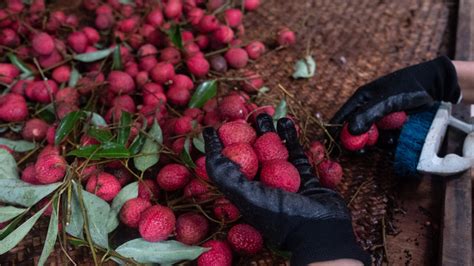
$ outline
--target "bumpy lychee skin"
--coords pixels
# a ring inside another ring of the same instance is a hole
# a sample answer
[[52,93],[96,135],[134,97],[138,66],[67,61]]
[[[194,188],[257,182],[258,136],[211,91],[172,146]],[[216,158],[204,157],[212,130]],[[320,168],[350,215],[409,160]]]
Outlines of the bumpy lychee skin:
[[68,44],[75,52],[80,53],[84,53],[86,50],[88,42],[88,39],[86,35],[82,32],[74,32],[70,34],[67,39]]
[[202,55],[198,54],[191,57],[186,60],[186,67],[187,65],[189,71],[194,75],[198,77],[202,77],[206,76],[209,71],[210,67],[210,65],[208,61]]
[[229,26],[234,28],[242,24],[242,21],[243,15],[240,9],[233,8],[231,9],[227,9],[224,13],[224,18],[226,22],[228,25]]
[[203,156],[199,158],[198,158],[195,163],[196,165],[195,171],[197,176],[200,178],[205,180],[208,181],[210,180],[206,170],[206,158],[207,157]]
[[159,186],[163,189],[167,191],[172,191],[183,188],[189,182],[191,175],[189,171],[185,166],[178,164],[168,164],[161,169],[157,176],[157,182]]
[[342,167],[341,167],[339,163],[329,160],[323,160],[317,167],[318,172],[319,180],[322,186],[333,189],[339,184],[342,179],[343,173]]
[[137,228],[140,218],[141,214],[147,209],[152,206],[150,202],[144,199],[140,198],[134,198],[129,200],[123,205],[123,206],[120,211],[120,220],[126,225],[133,228]]
[[243,120],[237,120],[230,122],[226,123],[221,126],[218,131],[219,136],[224,146],[226,147],[236,143],[244,143],[253,144],[256,139],[256,133],[254,129],[247,123]]
[[193,245],[199,243],[207,234],[209,230],[209,224],[206,218],[202,215],[195,213],[189,212],[179,216],[176,221],[176,239],[181,242],[188,245]]
[[367,144],[368,138],[368,134],[364,133],[360,135],[353,135],[349,132],[348,128],[348,124],[346,122],[343,127],[341,132],[340,137],[341,142],[344,147],[345,148],[350,151],[356,151],[361,149]]
[[55,46],[53,38],[48,34],[44,32],[40,32],[40,33],[34,35],[31,41],[33,50],[38,54],[41,55],[48,55],[52,53],[55,48]]
[[164,240],[172,233],[175,227],[176,218],[172,210],[167,207],[159,205],[154,205],[144,211],[141,215],[138,226],[141,237],[145,240],[151,242],[156,242]]
[[247,51],[241,48],[230,48],[226,53],[224,57],[229,65],[234,68],[238,69],[242,68],[246,66],[248,61],[248,56]]
[[224,98],[220,101],[218,109],[219,113],[223,120],[233,121],[236,120],[241,119],[245,119],[248,113],[246,108],[245,105],[245,101],[241,96],[237,95],[229,95]]
[[0,63],[0,82],[8,84],[12,83],[15,78],[20,74],[20,70],[12,64],[2,63]]
[[280,45],[283,46],[290,46],[295,44],[296,42],[296,37],[294,32],[287,28],[283,28],[278,32],[278,36],[277,40]]
[[257,9],[260,5],[260,0],[244,0],[244,8],[248,11],[252,11]]
[[284,160],[288,160],[288,152],[286,148],[279,137],[275,132],[268,132],[257,138],[254,144],[254,149],[260,162],[264,162],[277,159]]
[[9,93],[0,97],[0,120],[8,122],[18,122],[24,120],[28,117],[28,110],[26,102],[23,96],[17,94]]
[[314,141],[312,142],[311,142],[309,150],[309,158],[312,162],[315,165],[319,164],[325,157],[326,154],[326,150],[324,144],[323,144],[319,141]]
[[191,198],[196,200],[199,201],[207,200],[210,196],[209,191],[209,187],[202,181],[196,178],[195,178],[188,183],[184,189],[184,196],[187,198]]
[[368,135],[368,140],[366,145],[368,146],[372,146],[376,144],[378,140],[379,134],[377,127],[374,123],[370,128],[367,133]]
[[192,131],[193,127],[192,122],[192,118],[190,117],[184,116],[177,119],[174,126],[174,131],[176,135],[183,135],[188,133]]
[[213,34],[214,40],[215,40],[220,43],[226,44],[232,41],[234,37],[234,33],[232,29],[231,28],[227,26],[221,25],[218,29],[213,32]]
[[71,71],[70,67],[67,65],[62,65],[64,66],[60,66],[54,69],[52,73],[52,76],[55,81],[59,83],[64,83],[68,81],[69,81],[70,77]]
[[401,112],[394,112],[385,116],[380,120],[376,123],[378,128],[385,130],[389,130],[398,129],[402,127],[406,121],[407,120],[407,116],[405,112],[403,111],[399,111]]
[[39,141],[45,138],[49,125],[44,121],[40,119],[34,118],[29,120],[25,123],[24,129],[23,127],[22,131],[22,135],[24,139],[32,141]]
[[216,200],[215,201],[213,205],[213,210],[215,217],[219,220],[227,221],[231,221],[235,220],[240,217],[240,212],[237,207],[228,200],[228,199],[224,198],[220,198]]
[[38,156],[38,158],[35,164],[36,179],[43,184],[48,184],[56,182],[62,180],[66,172],[67,167],[67,163],[65,159],[60,155],[58,149],[52,146],[46,146]]
[[161,62],[157,64],[150,70],[149,74],[152,80],[160,84],[164,84],[168,82],[173,79],[175,75],[175,71],[173,66],[171,63],[165,62]]
[[118,180],[112,175],[105,172],[101,172],[94,176],[90,177],[87,183],[86,188],[87,191],[96,195],[106,201],[110,201],[114,199],[116,195],[120,192],[121,186]]
[[36,178],[36,175],[35,168],[34,164],[32,164],[28,166],[22,171],[22,174],[20,178],[22,180],[25,182],[36,185],[41,184]]
[[299,174],[298,170],[290,163],[285,160],[279,160],[277,159],[265,162],[264,161],[262,168],[260,176],[260,181],[265,185],[269,187],[278,188],[290,192],[297,192],[299,189],[301,180]]
[[147,179],[141,181],[143,182],[139,182],[138,189],[138,197],[149,201],[158,199],[159,193],[159,188],[157,184],[156,184],[154,180]]
[[257,253],[262,250],[263,246],[263,239],[260,233],[256,229],[251,226],[247,224],[237,224],[230,229],[227,236],[227,239],[233,249],[238,253],[248,255],[252,255]]
[[107,79],[107,80],[109,84],[109,89],[116,94],[127,94],[133,92],[135,88],[134,80],[133,79],[130,75],[125,72],[121,71],[112,71],[109,75]]
[[227,242],[218,240],[209,240],[201,246],[211,249],[200,255],[197,261],[199,266],[211,266],[209,265],[218,266],[232,266],[232,252],[230,247]]
[[248,54],[249,58],[254,60],[258,58],[265,53],[266,49],[264,44],[262,42],[258,41],[254,41],[245,47],[245,48]]
[[249,180],[253,180],[258,170],[258,159],[256,154],[250,145],[246,143],[238,143],[225,147],[223,150],[223,155],[239,165],[242,172]]

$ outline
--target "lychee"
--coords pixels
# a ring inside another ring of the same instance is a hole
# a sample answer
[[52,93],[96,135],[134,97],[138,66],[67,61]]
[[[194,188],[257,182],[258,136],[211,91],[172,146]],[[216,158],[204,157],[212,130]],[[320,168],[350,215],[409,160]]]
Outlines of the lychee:
[[162,168],[159,172],[157,176],[157,182],[159,187],[167,191],[172,191],[183,188],[189,182],[191,175],[189,171],[185,166],[178,164],[168,164]]
[[252,11],[257,9],[260,5],[260,0],[244,0],[243,4],[245,9],[248,11]]
[[277,42],[278,40],[279,45],[284,46],[290,46],[295,44],[296,42],[296,37],[294,32],[287,28],[282,28],[278,33]]
[[334,189],[340,182],[342,180],[343,172],[342,168],[339,163],[329,160],[323,160],[317,167],[318,172],[319,180],[322,186]]
[[181,106],[187,105],[191,97],[190,91],[184,88],[174,86],[170,86],[168,90],[166,95],[169,100],[171,103],[176,105]]
[[161,62],[157,64],[150,70],[149,74],[152,80],[160,84],[164,84],[168,82],[173,79],[175,75],[175,71],[173,65],[170,63],[165,62]]
[[232,266],[232,252],[227,242],[218,240],[210,240],[205,242],[202,246],[210,249],[199,256],[198,261],[197,259],[198,266],[211,266],[209,265],[218,266]]
[[137,228],[139,223],[140,217],[143,212],[144,211],[150,207],[151,207],[151,203],[147,200],[140,198],[134,198],[129,200],[123,205],[123,206],[120,211],[120,220],[126,225],[133,228]]
[[258,159],[256,154],[252,148],[249,143],[236,143],[231,145],[224,148],[222,153],[226,157],[237,164],[242,172],[249,180],[253,180],[258,170]]
[[68,36],[67,41],[68,45],[77,53],[84,53],[87,47],[88,41],[88,39],[86,35],[82,32],[76,31],[78,32],[73,32]]
[[27,140],[33,141],[39,141],[43,140],[46,136],[47,131],[49,127],[49,125],[44,121],[40,119],[34,118],[29,120],[28,120],[22,130],[22,137]]
[[260,162],[264,162],[277,159],[284,160],[288,160],[288,152],[285,146],[277,134],[273,132],[268,132],[257,138],[254,144],[254,149]]
[[20,70],[13,65],[14,64],[0,63],[0,82],[8,84],[12,83],[15,78],[20,74]]
[[247,123],[243,120],[230,121],[232,122],[225,123],[219,128],[218,133],[221,140],[224,146],[226,147],[236,143],[247,143],[251,145],[255,142],[256,138],[256,133],[254,129]]
[[368,131],[367,132],[368,136],[368,140],[366,145],[368,146],[372,146],[376,144],[378,140],[379,134],[377,127],[375,124],[372,124],[372,125]]
[[198,54],[191,57],[186,60],[186,65],[191,73],[197,77],[202,77],[206,76],[209,71],[210,66],[208,61],[201,55]]
[[94,176],[91,176],[88,181],[86,187],[87,191],[96,195],[106,201],[110,201],[114,199],[116,195],[120,192],[121,186],[119,182],[116,177],[112,175],[105,172],[101,172]]
[[157,27],[161,26],[163,22],[163,15],[161,9],[157,8],[150,12],[146,18],[147,23],[152,26]]
[[193,127],[193,121],[191,117],[183,116],[176,120],[174,127],[174,133],[177,135],[183,135],[188,133],[192,131]]
[[145,210],[141,215],[138,226],[141,237],[145,240],[151,242],[156,242],[164,240],[172,233],[175,227],[176,218],[172,210],[167,207],[159,205],[155,205]]
[[237,95],[230,95],[225,97],[219,102],[219,105],[218,107],[219,113],[222,118],[222,119],[230,121],[242,119],[245,119],[248,113],[247,110],[245,106],[245,101],[241,96]]
[[67,164],[66,160],[60,155],[58,149],[52,146],[46,146],[38,156],[38,158],[35,164],[36,179],[43,184],[48,184],[56,182],[62,180],[65,174],[66,174]]
[[7,94],[0,96],[0,120],[8,122],[18,122],[24,120],[28,117],[28,108],[25,100],[23,96],[16,94],[11,93],[7,93]]
[[35,34],[32,39],[31,42],[32,47],[35,52],[40,55],[50,55],[53,51],[55,48],[54,40],[49,34],[44,32],[40,32],[40,33]]
[[318,164],[325,158],[326,154],[326,149],[324,145],[319,141],[312,141],[309,148],[309,158],[315,166],[316,165]]
[[233,40],[234,36],[234,32],[233,31],[230,27],[222,25],[218,27],[218,29],[213,32],[213,38],[218,42],[225,44],[229,43]]
[[206,170],[206,158],[205,156],[201,156],[201,157],[197,159],[195,163],[196,165],[195,171],[197,176],[200,178],[205,180],[208,181],[210,180]]
[[216,55],[216,56],[211,57],[210,61],[211,67],[214,71],[221,72],[223,73],[227,71],[227,62],[224,57],[220,55]]
[[348,128],[348,124],[346,122],[343,127],[341,132],[340,137],[341,142],[344,147],[345,148],[350,151],[356,151],[362,149],[367,144],[368,138],[369,137],[367,133],[364,133],[360,135],[353,135],[349,132]]
[[243,15],[240,9],[232,8],[231,8],[224,11],[224,18],[228,26],[232,27],[234,28],[238,26],[242,23],[242,19]]
[[138,183],[138,197],[149,201],[158,199],[159,193],[159,188],[157,184],[156,184],[154,180],[146,179],[145,179]]
[[273,160],[264,162],[262,168],[260,176],[260,181],[265,185],[269,187],[278,188],[290,192],[296,192],[299,190],[300,182],[301,182],[298,170],[290,163],[285,160],[277,159]]
[[196,178],[195,178],[188,183],[184,189],[184,196],[187,198],[193,198],[199,201],[202,201],[207,199],[210,197],[209,190],[208,186],[202,181]]
[[408,117],[404,111],[399,111],[401,112],[394,112],[389,114],[385,116],[380,120],[376,123],[379,129],[388,130],[398,129],[402,127],[406,121]]
[[188,245],[193,245],[199,243],[207,234],[209,230],[209,224],[206,218],[202,215],[195,213],[189,212],[181,215],[177,218],[176,223],[176,240]]
[[202,32],[206,33],[211,32],[215,30],[219,27],[219,22],[215,16],[213,15],[204,15],[199,24],[199,27]]
[[223,197],[222,198],[216,199],[213,205],[213,212],[216,218],[220,220],[227,221],[233,221],[240,217],[240,212],[237,207],[233,204],[227,199]]
[[69,81],[71,72],[71,68],[67,65],[63,65],[54,69],[52,73],[52,76],[55,81],[59,83],[64,83]]
[[228,50],[225,54],[225,58],[229,66],[238,69],[242,68],[246,66],[248,61],[248,56],[247,52],[243,49],[241,48],[237,48],[233,47]]
[[246,50],[249,58],[254,60],[257,59],[264,54],[266,50],[265,46],[262,42],[258,41],[253,41],[245,47]]
[[259,231],[258,231],[253,227],[247,224],[237,224],[230,229],[227,236],[227,239],[233,249],[238,253],[248,255],[252,255],[257,253],[261,251],[263,247],[263,239]]
[[125,72],[121,71],[113,71],[109,73],[107,80],[109,84],[109,89],[116,94],[127,94],[133,92],[135,88],[134,80],[133,79],[130,75]]
[[33,164],[29,165],[22,171],[22,174],[20,178],[22,180],[25,182],[35,185],[41,184],[36,178],[35,165]]

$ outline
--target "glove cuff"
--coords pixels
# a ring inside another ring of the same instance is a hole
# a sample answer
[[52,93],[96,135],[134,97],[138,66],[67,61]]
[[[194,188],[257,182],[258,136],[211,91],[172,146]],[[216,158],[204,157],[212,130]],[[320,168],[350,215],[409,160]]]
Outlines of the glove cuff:
[[301,225],[295,232],[290,235],[285,244],[288,249],[292,252],[291,265],[296,266],[301,266],[316,262],[328,261],[340,259],[352,259],[360,261],[365,265],[371,265],[371,256],[361,248],[356,241],[351,222],[350,220],[326,220],[324,221],[315,221]]
[[450,102],[454,104],[458,103],[462,97],[460,87],[458,83],[457,73],[455,67],[451,61],[447,56],[441,56],[431,61],[433,68],[435,74],[436,72],[436,83],[435,87],[440,88],[434,92],[433,96],[435,100],[440,101]]

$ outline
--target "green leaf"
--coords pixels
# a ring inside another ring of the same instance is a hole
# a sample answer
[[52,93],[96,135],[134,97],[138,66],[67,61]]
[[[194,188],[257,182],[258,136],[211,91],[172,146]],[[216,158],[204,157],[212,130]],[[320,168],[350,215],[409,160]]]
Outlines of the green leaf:
[[189,103],[189,108],[199,108],[203,107],[206,102],[210,99],[216,96],[217,92],[217,81],[215,80],[209,80],[202,83],[198,86]]
[[198,136],[193,138],[193,144],[196,149],[203,153],[205,153],[205,146],[203,136],[201,132]]
[[88,158],[92,160],[107,159],[112,159],[129,158],[130,154],[129,150],[122,144],[108,142],[101,145],[101,146],[97,145],[93,145],[83,146],[69,152],[66,156],[74,156],[82,158]]
[[11,206],[0,206],[0,223],[8,221],[14,218],[23,213],[28,209],[24,208],[19,208]]
[[12,124],[14,125],[10,125],[9,128],[11,130],[14,132],[19,133],[23,130],[24,126],[24,124]]
[[100,142],[106,142],[111,141],[113,137],[109,130],[101,128],[94,127],[90,127],[87,133],[87,134]]
[[189,246],[177,241],[172,240],[157,242],[149,242],[139,238],[127,242],[123,244],[116,249],[116,252],[125,257],[131,258],[140,263],[147,263],[172,264],[184,260],[193,260],[209,249],[198,246]]
[[74,88],[77,84],[78,80],[82,77],[81,76],[78,70],[74,67],[72,67],[72,68],[69,81],[68,83],[68,87]]
[[285,117],[287,114],[287,104],[285,99],[282,99],[278,105],[275,110],[275,112],[273,116],[273,120],[276,121],[281,118]]
[[46,109],[42,109],[38,114],[39,118],[40,118],[48,123],[54,123],[56,119],[56,117],[54,113],[54,109],[53,111]]
[[7,55],[11,63],[17,67],[23,73],[27,75],[32,75],[33,73],[33,71],[20,59],[15,55],[12,53],[7,53]]
[[1,255],[7,252],[18,244],[28,233],[40,217],[47,207],[48,206],[45,206],[38,212],[13,231],[10,234],[0,241],[0,255]]
[[127,142],[130,135],[132,118],[130,113],[123,111],[121,113],[119,129],[118,132],[117,143],[125,145]]
[[[84,190],[78,185],[75,182],[74,185],[75,192],[78,195],[82,194],[82,198],[85,208],[87,212],[87,218],[89,226],[89,229],[93,242],[100,246],[104,248],[108,248],[108,239],[107,224],[104,220],[105,217],[108,217],[110,211],[110,207],[108,203],[103,200],[95,195],[88,192]],[[80,201],[80,196],[78,196],[78,197]]]
[[263,96],[265,94],[270,91],[270,88],[269,88],[265,86],[263,87],[261,87],[258,91],[257,98],[259,98]]
[[24,182],[18,179],[0,179],[0,202],[28,207],[32,206],[51,193],[61,185],[61,182],[45,185],[32,185]]
[[189,152],[190,144],[190,139],[191,138],[187,137],[184,143],[184,147],[180,157],[187,166],[191,168],[196,168],[194,161],[193,161]]
[[120,0],[118,1],[122,4],[133,4],[135,3],[131,0]]
[[117,44],[114,50],[113,56],[113,60],[112,69],[115,70],[122,70],[123,68],[122,60],[120,50],[120,44]]
[[170,27],[170,28],[166,33],[168,37],[171,41],[178,49],[182,49],[183,47],[183,45],[181,33],[181,27],[178,25],[175,24]]
[[56,242],[58,234],[58,213],[57,206],[58,200],[56,196],[52,204],[52,213],[49,224],[47,233],[42,252],[40,258],[38,262],[38,265],[44,265],[47,259],[51,253],[54,248],[54,246]]
[[13,156],[7,151],[3,149],[0,149],[0,180],[5,179],[11,179],[18,180],[19,176],[18,175],[17,164]]
[[138,182],[134,182],[130,184],[121,189],[121,190],[114,199],[112,203],[110,212],[108,217],[107,226],[107,232],[112,232],[119,225],[118,216],[120,210],[125,203],[127,201],[133,198],[139,197],[138,196]]
[[109,56],[115,49],[116,48],[109,48],[107,49],[101,50],[93,52],[79,54],[75,54],[72,58],[78,61],[88,63],[97,61],[105,58]]
[[4,145],[17,152],[24,152],[32,150],[37,146],[33,143],[28,141],[22,140],[12,140],[5,138],[0,137],[0,145]]
[[159,160],[159,149],[163,142],[163,138],[162,131],[159,125],[156,120],[155,120],[151,128],[145,141],[142,149],[140,153],[137,157],[134,157],[134,164],[136,168],[142,172],[146,170],[150,167],[156,164]]
[[146,139],[146,137],[145,135],[140,133],[139,135],[135,137],[134,141],[132,143],[129,148],[131,155],[135,155],[139,153],[142,148],[144,143]]
[[83,238],[83,233],[84,221],[83,217],[79,203],[79,199],[78,198],[77,193],[72,193],[72,194],[70,202],[70,206],[67,206],[70,211],[70,216],[69,221],[66,221],[66,232],[74,237]]
[[17,217],[12,221],[5,227],[2,229],[0,229],[0,240],[4,239],[4,238],[14,230],[20,222],[25,214],[25,212]]
[[294,72],[292,76],[294,79],[303,78],[309,78],[314,76],[316,69],[316,63],[314,60],[312,56],[306,56],[305,58],[297,61],[294,67]]
[[88,158],[92,156],[99,148],[99,145],[94,145],[96,144],[92,145],[82,146],[77,149],[73,150],[68,153],[67,152],[67,156],[74,156],[82,158]]
[[84,117],[84,113],[80,111],[75,111],[66,115],[61,121],[56,131],[55,140],[55,144],[58,145],[74,128],[77,124],[78,120]]
[[84,111],[84,112],[90,120],[93,125],[99,127],[104,126],[104,127],[108,126],[104,118],[100,115],[96,113],[87,111]]

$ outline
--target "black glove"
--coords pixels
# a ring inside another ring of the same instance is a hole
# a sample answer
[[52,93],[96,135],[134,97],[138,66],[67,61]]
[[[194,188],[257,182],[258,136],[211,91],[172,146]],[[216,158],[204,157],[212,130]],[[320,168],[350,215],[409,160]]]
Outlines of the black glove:
[[378,79],[359,88],[354,94],[342,107],[331,120],[331,124],[341,124],[348,120],[350,133],[356,135],[362,134],[368,130],[372,124],[384,116],[393,112],[414,109],[421,107],[434,101],[442,101],[456,103],[461,99],[461,91],[458,84],[456,70],[449,58],[443,56],[433,60],[399,70]]
[[[335,191],[321,187],[303,150],[297,139],[297,135],[293,122],[285,117],[278,121],[278,135],[286,142],[286,146],[289,152],[289,160],[298,170],[302,181],[299,193],[291,193],[278,189],[266,187],[256,181],[249,181],[240,170],[239,166],[221,154],[223,146],[214,128],[205,128],[204,133],[206,156],[206,167],[208,175],[222,193],[232,201],[240,210],[246,220],[260,231],[269,240],[284,249],[292,252],[291,265],[306,265],[313,262],[341,259],[345,258],[358,260],[370,266],[370,256],[362,250],[356,241],[353,231],[350,214],[343,199]],[[257,131],[261,134],[271,131],[275,131],[272,118],[264,113],[257,117]]]

